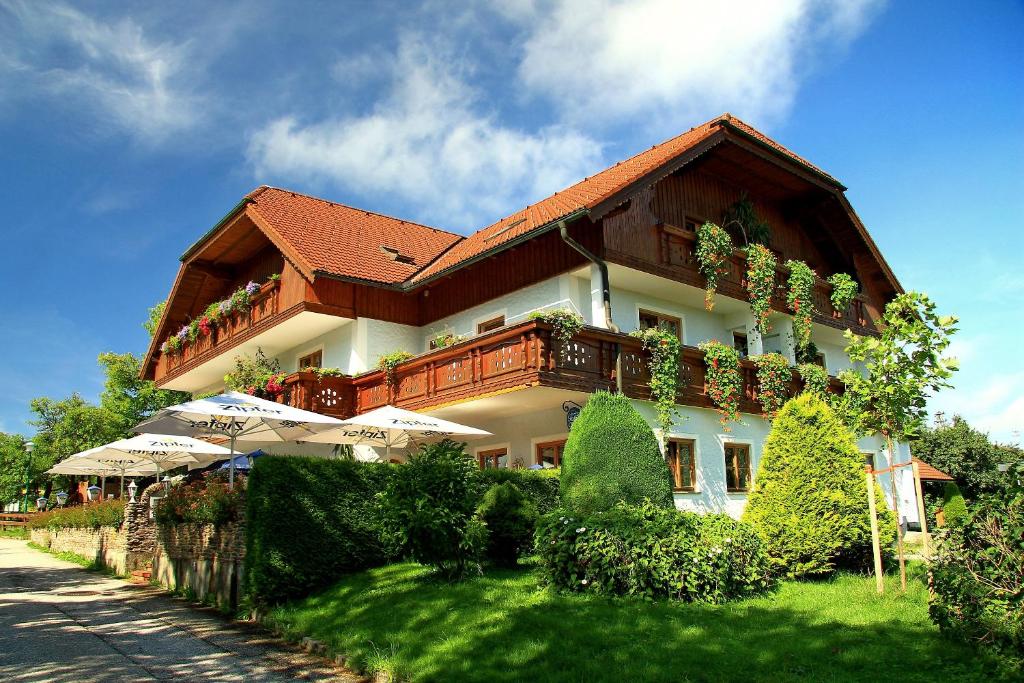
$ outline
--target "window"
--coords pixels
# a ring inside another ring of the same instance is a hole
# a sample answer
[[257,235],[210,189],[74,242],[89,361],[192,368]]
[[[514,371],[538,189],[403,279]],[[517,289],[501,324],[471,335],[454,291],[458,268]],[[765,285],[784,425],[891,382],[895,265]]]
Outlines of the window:
[[733,346],[736,351],[739,352],[741,358],[748,357],[749,353],[748,339],[746,333],[733,332]]
[[657,328],[666,329],[681,340],[681,321],[679,318],[641,309],[639,312],[639,326],[641,330]]
[[704,221],[693,217],[685,217],[684,227],[687,232],[695,234],[701,225],[703,225]]
[[318,350],[314,352],[302,357],[298,361],[298,368],[300,371],[305,369],[322,367],[322,350]]
[[502,466],[502,461],[507,455],[507,448],[496,448],[487,450],[479,451],[477,456],[480,469],[499,468]]
[[694,440],[671,439],[667,445],[667,461],[672,475],[673,489],[677,491],[692,492],[696,490],[695,444]]
[[566,441],[564,440],[554,441],[535,444],[535,463],[544,466],[545,468],[552,467],[556,468],[561,466],[561,459],[563,455]]
[[826,370],[825,356],[824,352],[817,352],[812,362],[817,365]]
[[480,323],[477,326],[477,333],[480,334],[488,332],[499,328],[505,325],[505,315],[501,315]]
[[725,458],[727,486],[727,492],[745,492],[750,491],[751,477],[750,446],[745,444],[726,443],[724,447],[725,451]]

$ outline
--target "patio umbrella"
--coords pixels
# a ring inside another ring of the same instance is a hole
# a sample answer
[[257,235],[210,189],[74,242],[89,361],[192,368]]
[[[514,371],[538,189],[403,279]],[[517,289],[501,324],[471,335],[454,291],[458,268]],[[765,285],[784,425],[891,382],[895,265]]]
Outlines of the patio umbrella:
[[303,440],[310,442],[374,446],[386,448],[388,459],[392,447],[406,447],[410,442],[436,440],[453,437],[466,439],[490,436],[490,432],[387,405],[343,421],[339,426],[319,433]]
[[212,443],[186,436],[162,434],[140,434],[133,437],[113,442],[78,454],[76,464],[80,461],[91,460],[108,464],[117,463],[126,463],[126,467],[133,465],[149,464],[155,467],[157,479],[162,471],[183,465],[196,466],[204,466],[218,460],[237,455],[234,451]]
[[109,461],[95,460],[89,457],[91,451],[99,449],[91,449],[70,456],[54,466],[46,473],[53,474],[87,476],[101,476],[101,487],[105,488],[105,480],[107,476],[120,476],[120,493],[122,498],[124,491],[124,477],[129,476],[150,476],[158,472],[157,466],[150,463],[143,463],[123,461]]
[[[224,394],[191,401],[162,409],[147,420],[136,426],[135,431],[150,430],[170,434],[208,437],[217,436],[229,438],[231,451],[235,451],[235,444],[238,440],[283,442],[305,440],[322,430],[341,424],[338,419],[280,404],[237,392],[229,392]],[[229,466],[229,482],[233,489],[234,459]]]

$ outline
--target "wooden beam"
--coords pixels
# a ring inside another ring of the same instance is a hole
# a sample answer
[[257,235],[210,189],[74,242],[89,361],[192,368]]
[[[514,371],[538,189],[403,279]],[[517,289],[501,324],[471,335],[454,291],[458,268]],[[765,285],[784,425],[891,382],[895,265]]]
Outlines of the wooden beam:
[[230,267],[203,260],[189,262],[188,266],[198,272],[218,281],[232,281],[235,277],[235,269]]

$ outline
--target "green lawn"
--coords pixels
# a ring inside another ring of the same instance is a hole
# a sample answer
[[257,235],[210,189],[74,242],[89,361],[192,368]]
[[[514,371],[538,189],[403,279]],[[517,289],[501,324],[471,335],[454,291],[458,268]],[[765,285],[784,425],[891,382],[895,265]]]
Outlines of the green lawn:
[[402,678],[427,681],[882,681],[970,681],[985,678],[977,656],[966,647],[943,639],[927,617],[927,590],[917,579],[906,596],[897,595],[898,583],[890,577],[886,596],[876,596],[873,579],[845,574],[825,583],[787,583],[770,596],[722,606],[643,602],[562,595],[539,587],[536,573],[529,571],[492,571],[483,577],[450,586],[439,582],[418,564],[397,564],[349,576],[325,592],[273,610],[269,619],[291,637],[309,636],[326,643],[331,652],[349,655],[353,667],[369,671],[385,670]]

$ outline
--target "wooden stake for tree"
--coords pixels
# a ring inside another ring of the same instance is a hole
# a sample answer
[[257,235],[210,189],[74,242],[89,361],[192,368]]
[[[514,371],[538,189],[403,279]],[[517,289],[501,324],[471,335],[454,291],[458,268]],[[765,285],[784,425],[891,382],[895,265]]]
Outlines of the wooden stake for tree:
[[912,462],[912,470],[915,486],[919,518],[924,544],[924,555],[927,561],[931,559],[931,546],[926,517],[919,467],[918,462]]
[[868,495],[870,523],[875,579],[876,577],[876,589],[879,595],[884,593],[884,580],[882,570],[882,565],[879,528],[877,516],[877,509],[875,491],[875,480],[873,475],[871,466],[870,465],[865,468],[865,472]]
[[896,478],[896,469],[894,466],[894,448],[892,439],[886,434],[885,436],[887,445],[887,463],[889,468],[892,491],[893,510],[896,518],[897,526],[897,543],[898,559],[900,575],[901,591],[905,593],[907,588],[906,581],[906,565],[903,541],[903,536]]

